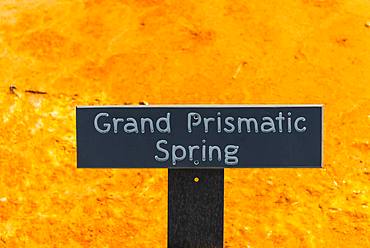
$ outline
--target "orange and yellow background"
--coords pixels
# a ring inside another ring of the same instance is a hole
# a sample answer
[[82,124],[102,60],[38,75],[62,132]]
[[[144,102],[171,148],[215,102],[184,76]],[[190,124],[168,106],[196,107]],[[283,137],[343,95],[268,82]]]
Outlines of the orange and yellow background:
[[76,169],[75,105],[135,104],[146,102],[150,104],[248,104],[322,103],[325,107],[324,128],[324,169],[225,169],[225,247],[370,247],[369,193],[370,171],[370,2],[366,0],[228,0],[211,1],[181,0],[0,0],[0,247],[165,247],[167,238],[167,170],[145,169]]

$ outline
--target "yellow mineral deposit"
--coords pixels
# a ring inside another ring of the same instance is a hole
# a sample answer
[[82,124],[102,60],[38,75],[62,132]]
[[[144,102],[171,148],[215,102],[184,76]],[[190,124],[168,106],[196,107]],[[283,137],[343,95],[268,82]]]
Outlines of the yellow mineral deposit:
[[369,0],[289,0],[211,1],[141,0],[137,1],[95,0],[67,1],[31,0],[12,1],[2,0],[0,6],[0,247],[119,247],[162,248],[166,246],[167,224],[167,171],[144,169],[76,169],[75,105],[154,104],[202,104],[321,103],[325,105],[324,128],[324,169],[230,169],[225,171],[225,247],[370,247],[369,232],[370,221],[369,200],[370,163],[369,158],[370,55]]

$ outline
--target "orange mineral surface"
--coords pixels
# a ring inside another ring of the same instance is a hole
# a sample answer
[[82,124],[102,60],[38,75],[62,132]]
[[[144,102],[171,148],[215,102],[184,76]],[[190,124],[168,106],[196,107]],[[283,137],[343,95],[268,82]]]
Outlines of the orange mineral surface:
[[165,247],[167,238],[167,171],[151,169],[76,169],[75,105],[136,104],[143,100],[151,104],[182,104],[205,103],[215,104],[306,103],[320,103],[325,104],[324,169],[230,169],[225,171],[225,247],[370,247],[369,179],[370,99],[370,2],[366,0],[255,0],[251,1],[141,0],[75,0],[1,0],[0,8],[0,247]]

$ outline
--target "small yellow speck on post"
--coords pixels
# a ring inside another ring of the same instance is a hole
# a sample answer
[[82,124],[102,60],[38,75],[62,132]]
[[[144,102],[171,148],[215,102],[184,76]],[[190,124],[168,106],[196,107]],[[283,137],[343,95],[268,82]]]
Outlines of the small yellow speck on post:
[[198,183],[200,179],[197,177],[195,177],[194,180],[194,182]]

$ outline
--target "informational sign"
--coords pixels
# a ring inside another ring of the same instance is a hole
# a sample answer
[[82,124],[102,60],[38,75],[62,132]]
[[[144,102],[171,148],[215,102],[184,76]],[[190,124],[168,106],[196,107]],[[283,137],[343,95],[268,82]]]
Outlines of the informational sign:
[[321,105],[179,105],[165,106],[160,105],[156,106],[99,106],[77,107],[76,112],[77,134],[77,164],[79,168],[254,168],[271,168],[275,167],[294,168],[316,168],[322,166],[322,132],[323,110]]

